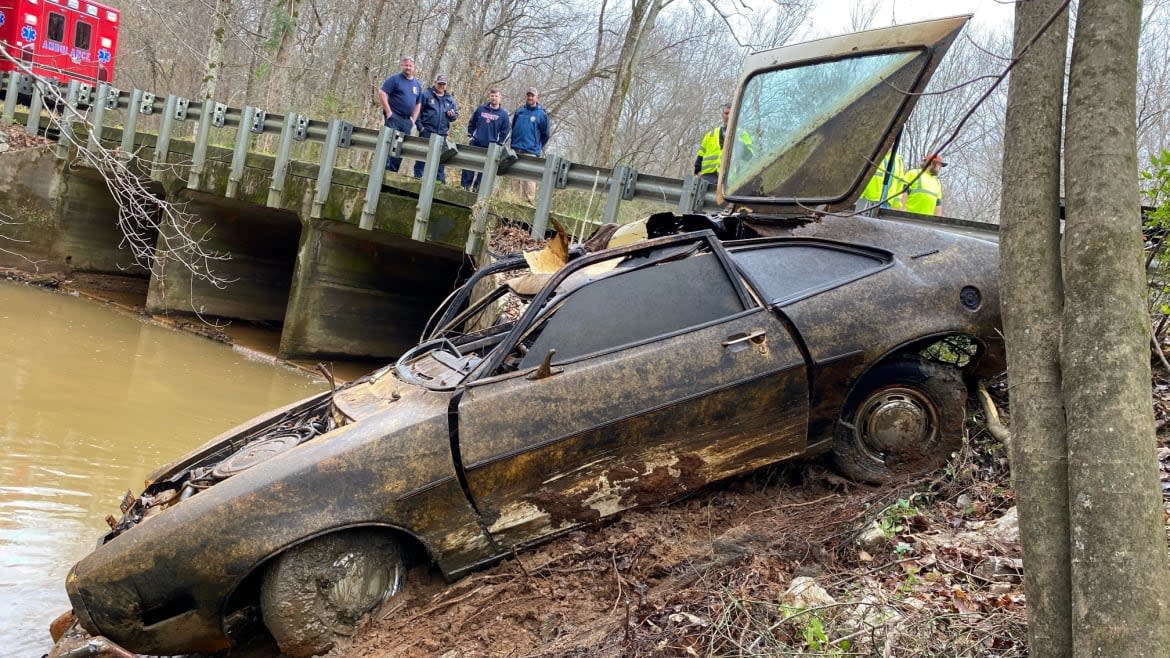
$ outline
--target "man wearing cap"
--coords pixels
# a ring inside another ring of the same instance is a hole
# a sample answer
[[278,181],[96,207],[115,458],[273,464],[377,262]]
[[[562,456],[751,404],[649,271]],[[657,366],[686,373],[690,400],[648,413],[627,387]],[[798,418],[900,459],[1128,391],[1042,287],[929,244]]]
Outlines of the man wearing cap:
[[[428,140],[433,133],[445,137],[449,134],[450,123],[456,119],[458,115],[457,103],[452,95],[446,92],[448,81],[446,75],[437,75],[433,85],[422,93],[420,102],[421,108],[418,121],[418,136]],[[421,178],[426,163],[422,160],[416,160],[413,173],[416,178]],[[446,183],[445,168],[441,164],[438,168],[437,180]]]
[[912,170],[905,175],[905,179],[909,184],[907,188],[906,211],[929,215],[942,215],[942,188],[938,176],[940,169],[947,164],[938,154],[932,154],[926,158],[921,169]]
[[[383,82],[379,92],[386,126],[410,135],[419,116],[421,91],[419,83],[414,75],[414,60],[410,57],[403,57],[401,61],[401,72],[390,76]],[[398,173],[402,161],[400,157],[388,157],[386,169]]]
[[[529,87],[526,91],[524,104],[513,112],[511,146],[517,153],[540,156],[549,138],[549,120],[546,112],[539,102],[539,93],[535,87]],[[523,194],[530,203],[534,200],[536,185],[534,181],[522,181]]]

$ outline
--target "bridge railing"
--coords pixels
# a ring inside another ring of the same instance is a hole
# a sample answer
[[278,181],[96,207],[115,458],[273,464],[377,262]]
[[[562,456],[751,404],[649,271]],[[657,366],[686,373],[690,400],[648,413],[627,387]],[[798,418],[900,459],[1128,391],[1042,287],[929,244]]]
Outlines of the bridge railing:
[[[205,173],[208,147],[212,142],[214,131],[235,130],[235,139],[226,196],[235,198],[253,137],[272,134],[277,144],[267,206],[280,207],[294,144],[308,142],[320,145],[317,156],[318,173],[311,216],[318,219],[328,197],[339,154],[349,148],[371,152],[366,191],[359,227],[372,230],[385,174],[387,156],[411,158],[425,163],[412,231],[414,240],[425,240],[439,165],[481,171],[476,206],[484,208],[500,175],[539,183],[531,232],[536,238],[545,236],[554,192],[559,189],[605,190],[606,198],[602,222],[614,222],[623,201],[641,199],[673,205],[682,213],[717,209],[715,196],[708,183],[695,175],[680,179],[645,174],[626,166],[607,168],[578,164],[554,154],[544,157],[517,155],[495,143],[487,148],[452,143],[437,135],[426,140],[383,127],[379,130],[359,127],[340,119],[320,121],[301,114],[277,115],[256,107],[233,108],[213,100],[195,101],[172,94],[163,96],[137,89],[122,90],[104,83],[94,87],[75,82],[59,84],[18,72],[0,72],[0,89],[5,91],[2,119],[13,122],[17,105],[29,107],[26,131],[32,135],[41,129],[41,114],[45,106],[66,106],[63,117],[83,117],[88,126],[88,147],[96,148],[109,112],[122,112],[121,150],[133,153],[139,117],[157,118],[157,133],[151,168],[152,176],[159,176],[167,166],[171,140],[180,132],[193,132],[194,148],[187,183],[189,188],[198,188]],[[475,216],[465,251],[475,254],[482,243],[486,221],[486,211]],[[62,132],[72,132],[72,122],[66,118],[59,123]],[[58,153],[68,158],[67,144]]]

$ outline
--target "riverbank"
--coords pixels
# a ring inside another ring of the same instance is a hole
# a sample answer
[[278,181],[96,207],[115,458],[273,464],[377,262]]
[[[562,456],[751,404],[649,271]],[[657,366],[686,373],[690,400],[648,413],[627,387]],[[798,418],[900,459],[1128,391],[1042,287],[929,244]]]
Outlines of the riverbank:
[[[214,318],[203,319],[186,315],[158,315],[145,313],[145,305],[147,280],[130,277],[71,272],[30,272],[14,268],[0,268],[0,278],[53,290],[65,294],[83,297],[125,313],[135,315],[159,326],[196,335],[228,346],[248,359],[296,369],[317,377],[323,377],[317,361],[280,359],[279,354],[280,328]],[[338,360],[325,362],[339,383],[357,378],[385,364],[378,360]]]

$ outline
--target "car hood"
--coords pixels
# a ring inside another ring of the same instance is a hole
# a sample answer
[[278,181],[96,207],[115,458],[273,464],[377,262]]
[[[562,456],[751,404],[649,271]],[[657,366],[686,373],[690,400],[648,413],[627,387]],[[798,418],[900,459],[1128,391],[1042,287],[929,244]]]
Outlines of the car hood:
[[843,210],[854,203],[882,156],[889,150],[936,66],[971,16],[962,16],[843,35],[764,51],[748,56],[733,106],[720,171],[719,192],[725,201],[750,205],[755,212],[782,215],[806,214],[811,207],[824,206],[827,211]]
[[254,438],[278,427],[297,425],[296,420],[312,415],[314,411],[332,416],[334,420],[332,427],[341,427],[381,412],[406,397],[424,393],[425,389],[401,381],[389,374],[387,368],[359,379],[334,391],[327,391],[262,414],[224,432],[175,461],[161,467],[147,476],[147,486],[171,480],[202,464],[221,459],[253,442]]

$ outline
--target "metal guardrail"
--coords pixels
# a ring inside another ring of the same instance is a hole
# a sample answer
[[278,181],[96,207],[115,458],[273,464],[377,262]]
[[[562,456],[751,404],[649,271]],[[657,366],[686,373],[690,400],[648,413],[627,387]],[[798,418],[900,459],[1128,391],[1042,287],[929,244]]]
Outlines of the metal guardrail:
[[[157,115],[160,120],[150,175],[157,178],[166,166],[172,135],[180,124],[194,122],[194,150],[187,182],[189,188],[198,188],[205,174],[207,150],[213,130],[236,129],[236,138],[225,196],[235,198],[242,177],[250,138],[263,133],[279,136],[267,202],[268,207],[281,206],[293,142],[322,143],[311,218],[319,218],[328,195],[339,152],[348,148],[372,152],[360,228],[372,230],[385,172],[384,164],[388,155],[425,161],[412,235],[414,240],[424,240],[435,191],[435,178],[439,164],[483,172],[476,204],[488,200],[500,175],[539,183],[531,234],[544,237],[554,192],[558,189],[594,190],[604,188],[607,194],[603,222],[615,222],[621,202],[634,199],[652,200],[674,205],[682,213],[716,209],[715,195],[707,182],[695,176],[678,179],[644,174],[628,167],[603,168],[574,163],[554,154],[544,158],[523,155],[513,160],[499,144],[484,148],[452,144],[436,134],[429,141],[387,128],[376,130],[358,127],[339,119],[319,121],[300,114],[276,115],[255,107],[234,108],[214,101],[195,101],[174,95],[161,96],[137,89],[126,91],[102,83],[95,88],[75,81],[59,85],[17,72],[0,73],[0,88],[6,91],[2,118],[11,124],[18,104],[29,107],[26,131],[34,135],[40,128],[40,117],[47,95],[88,112],[90,149],[96,147],[108,111],[123,111],[121,149],[132,152],[139,117]],[[469,254],[477,251],[484,227],[473,225],[466,249]],[[60,146],[58,157],[68,157],[68,145]],[[72,132],[71,122],[61,121],[61,130]]]

